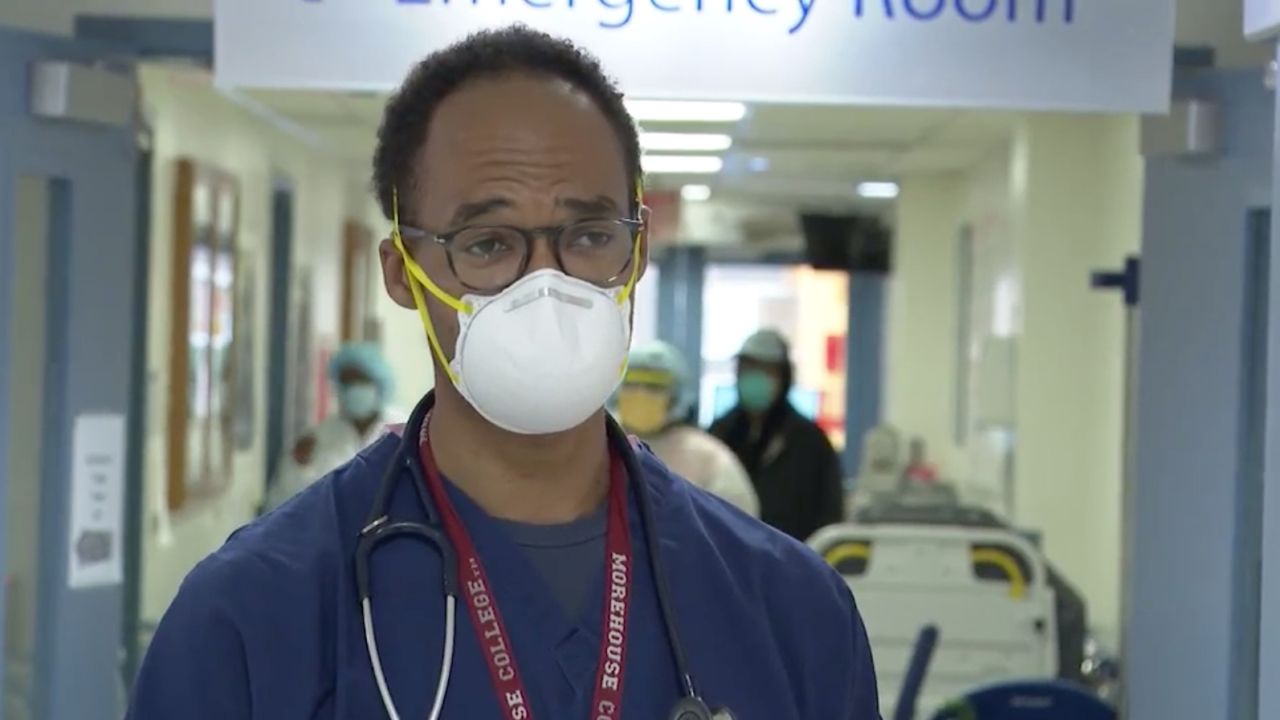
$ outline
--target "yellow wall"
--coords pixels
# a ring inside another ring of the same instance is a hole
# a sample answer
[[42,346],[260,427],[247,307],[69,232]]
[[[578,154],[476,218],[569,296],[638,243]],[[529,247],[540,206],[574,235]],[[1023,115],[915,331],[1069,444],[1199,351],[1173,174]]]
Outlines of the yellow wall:
[[[221,544],[230,532],[251,518],[263,485],[266,360],[268,332],[270,194],[274,175],[291,177],[296,191],[294,256],[296,267],[309,266],[314,274],[314,331],[318,342],[333,344],[338,334],[339,272],[343,220],[367,212],[358,190],[364,180],[359,171],[277,129],[220,95],[200,72],[145,67],[142,74],[144,112],[154,134],[154,163],[148,356],[149,370],[146,469],[147,518],[144,524],[142,617],[153,620],[163,612],[182,578],[197,561]],[[235,457],[235,481],[223,497],[193,505],[172,516],[166,509],[166,404],[170,383],[168,360],[171,326],[172,203],[177,159],[191,156],[235,174],[239,178],[241,209],[239,236],[242,259],[255,265],[257,317],[255,321],[257,444]]]
[[1138,148],[1138,119],[1133,117],[1075,117],[1048,115],[1031,118],[1020,131],[1018,142],[1026,180],[1017,233],[1024,295],[1016,390],[1016,406],[1019,435],[1015,516],[1020,523],[1043,530],[1047,553],[1090,599],[1093,623],[1110,639],[1118,637],[1121,569],[1124,375],[1124,307],[1118,295],[1090,290],[1089,277],[1093,270],[1117,267],[1140,247],[1143,169]]
[[[906,177],[899,200],[896,269],[890,297],[886,418],[909,435],[922,436],[946,475],[956,479],[966,497],[1009,514],[1015,524],[1043,532],[1045,552],[1088,597],[1092,622],[1105,637],[1116,638],[1119,620],[1123,419],[1124,310],[1118,296],[1090,291],[1089,277],[1092,270],[1119,266],[1139,245],[1142,181],[1136,117],[1043,115],[1022,118],[1012,145],[968,174]],[[976,348],[970,380],[985,388],[970,408],[970,437],[963,445],[955,442],[956,396],[960,373],[957,362],[957,236],[964,225],[972,226],[981,257],[970,309]],[[998,405],[1007,405],[1017,435],[1012,488],[1004,488],[991,442],[975,432],[975,415],[994,414]],[[1007,334],[1015,347],[1012,365],[999,362],[994,353],[982,354],[984,341]]]
[[[381,344],[397,381],[393,407],[405,413],[410,412],[425,393],[434,386],[433,360],[423,325],[416,311],[403,308],[390,299],[385,290],[382,273],[379,266],[371,291],[374,297],[371,305],[372,311],[381,328]],[[379,240],[388,236],[391,225],[382,215],[376,204],[369,198],[366,205],[365,221]]]
[[890,282],[887,327],[887,360],[885,370],[884,419],[908,435],[923,437],[932,457],[948,477],[967,477],[968,460],[964,449],[955,443],[955,400],[957,389],[956,328],[957,245],[968,178],[958,174],[908,177],[902,181],[899,199],[893,275]]

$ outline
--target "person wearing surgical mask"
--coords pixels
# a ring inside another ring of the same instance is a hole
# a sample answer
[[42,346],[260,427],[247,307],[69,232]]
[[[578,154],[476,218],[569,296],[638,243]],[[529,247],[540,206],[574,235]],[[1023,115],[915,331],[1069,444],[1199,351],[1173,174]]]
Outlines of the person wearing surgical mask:
[[388,225],[381,252],[384,288],[392,301],[421,320],[422,338],[399,335],[394,352],[417,354],[426,343],[435,361],[418,370],[435,381],[406,422],[287,504],[239,531],[189,575],[149,644],[126,720],[317,720],[399,718],[418,720],[755,720],[880,720],[875,675],[867,634],[847,582],[816,553],[676,476],[641,443],[633,443],[606,408],[626,373],[638,283],[648,269],[649,249],[638,131],[618,89],[594,58],[570,42],[519,25],[472,35],[421,60],[387,104],[374,152],[374,186]]
[[379,347],[373,343],[352,343],[344,346],[332,358],[329,368],[330,379],[335,389],[338,411],[323,422],[307,431],[281,458],[263,504],[263,510],[268,511],[278,507],[324,475],[343,464],[382,435],[388,422],[402,422],[407,414],[387,410],[388,400],[394,388],[392,372]]
[[760,500],[762,520],[800,541],[806,541],[820,528],[843,521],[845,508],[841,462],[824,431],[793,408],[788,399],[794,372],[786,341],[778,332],[766,329],[753,334],[746,340],[737,356],[737,405],[712,425],[711,433],[726,443],[735,453],[749,473]]
[[672,471],[701,488],[731,503],[747,514],[758,517],[759,503],[749,477],[735,455],[719,440],[687,421],[693,404],[687,365],[677,349],[663,341],[653,341],[634,348],[630,355],[628,368],[614,402],[616,415],[624,427],[642,440]]

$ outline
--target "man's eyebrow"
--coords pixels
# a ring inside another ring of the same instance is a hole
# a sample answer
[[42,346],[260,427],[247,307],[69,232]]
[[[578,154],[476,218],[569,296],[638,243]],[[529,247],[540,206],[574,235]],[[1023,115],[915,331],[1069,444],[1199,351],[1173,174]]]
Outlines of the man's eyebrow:
[[507,198],[496,197],[462,204],[454,212],[450,224],[454,226],[461,225],[494,211],[509,208],[512,203]]
[[561,198],[556,203],[580,216],[601,216],[619,213],[620,208],[613,198],[606,195],[601,195],[587,199],[581,198]]

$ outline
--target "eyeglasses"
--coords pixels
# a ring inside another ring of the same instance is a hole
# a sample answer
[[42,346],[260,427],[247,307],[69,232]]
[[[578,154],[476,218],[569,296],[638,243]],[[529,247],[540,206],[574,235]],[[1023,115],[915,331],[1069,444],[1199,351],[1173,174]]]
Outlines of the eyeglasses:
[[407,240],[430,240],[445,249],[450,270],[459,282],[468,289],[485,294],[500,292],[524,275],[530,264],[534,240],[541,235],[549,239],[556,264],[565,274],[602,287],[612,287],[623,283],[630,266],[644,223],[636,219],[582,219],[560,226],[537,228],[523,228],[501,225],[464,227],[441,234],[402,225],[399,232]]

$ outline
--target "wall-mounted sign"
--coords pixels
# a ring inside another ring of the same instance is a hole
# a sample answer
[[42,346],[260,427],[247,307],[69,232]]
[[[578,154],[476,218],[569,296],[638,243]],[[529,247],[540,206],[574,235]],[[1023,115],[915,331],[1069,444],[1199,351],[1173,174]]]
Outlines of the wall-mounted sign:
[[1164,111],[1169,101],[1174,23],[1173,0],[253,0],[215,0],[217,81],[225,86],[386,91],[397,86],[417,60],[475,31],[518,22],[572,39],[597,55],[630,96],[642,97],[909,106],[1128,111]]
[[77,417],[73,425],[69,538],[68,586],[76,590],[119,584],[123,577],[123,510],[125,447],[125,416],[117,414],[89,414]]
[[1280,0],[1244,0],[1244,31],[1247,38],[1259,40],[1280,34]]

